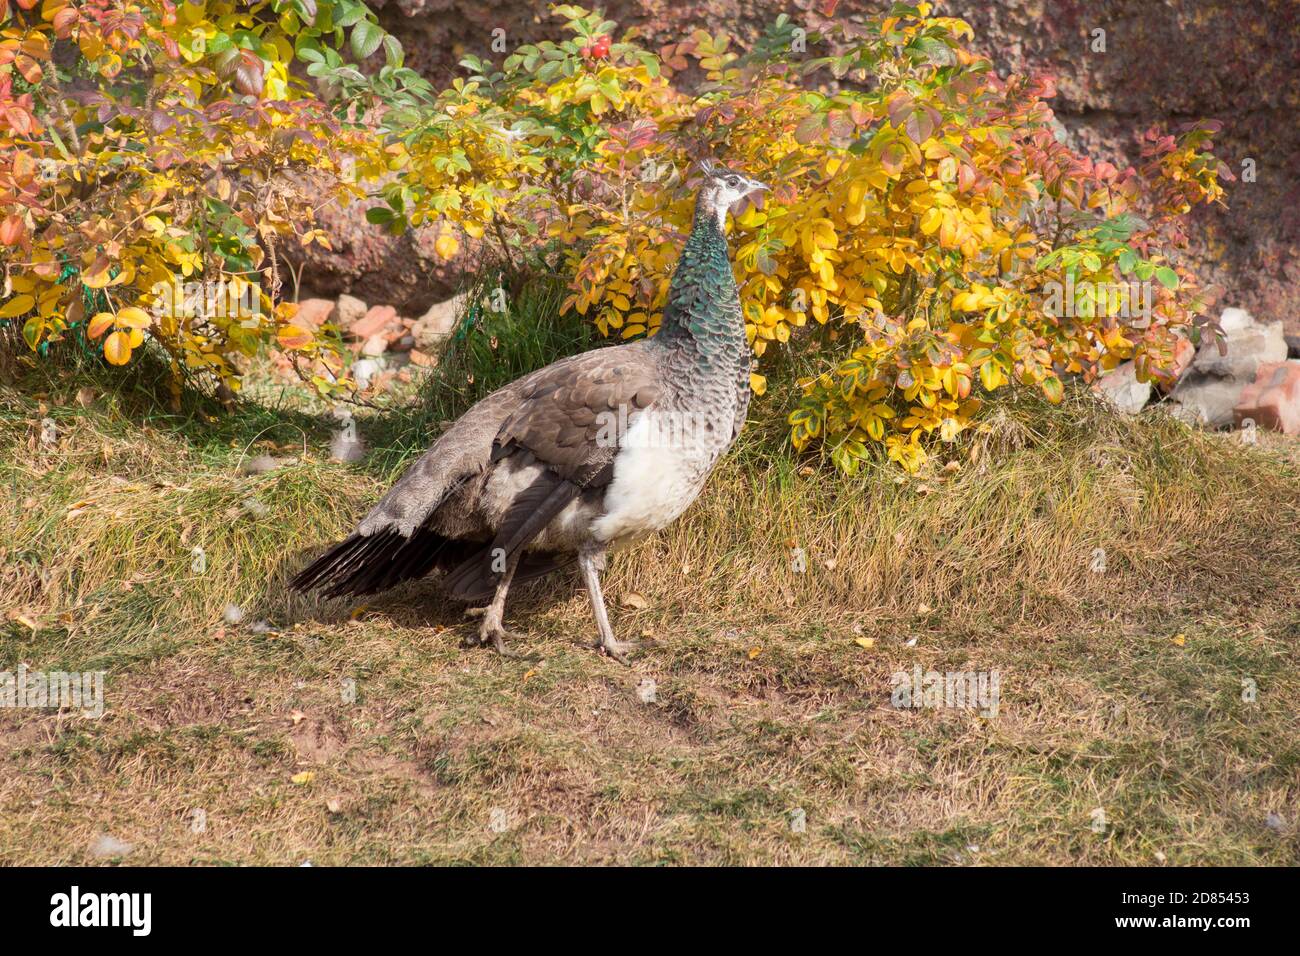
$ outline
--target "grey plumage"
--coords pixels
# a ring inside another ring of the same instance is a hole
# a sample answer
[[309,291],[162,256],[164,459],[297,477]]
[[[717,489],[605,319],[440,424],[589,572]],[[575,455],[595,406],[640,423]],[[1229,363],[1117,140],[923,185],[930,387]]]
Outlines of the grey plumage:
[[482,613],[479,640],[507,655],[502,615],[510,583],[540,576],[577,560],[591,598],[599,635],[598,646],[625,664],[628,645],[613,639],[598,581],[607,550],[624,546],[670,523],[695,499],[713,466],[740,433],[748,406],[750,357],[723,229],[728,206],[763,185],[718,165],[705,163],[692,231],[675,272],[658,336],[569,357],[519,379],[484,398],[447,429],[361,521],[355,533],[304,569],[290,585],[299,590],[320,589],[328,596],[369,594],[438,570],[446,571],[442,584],[451,596],[466,601],[492,600]]

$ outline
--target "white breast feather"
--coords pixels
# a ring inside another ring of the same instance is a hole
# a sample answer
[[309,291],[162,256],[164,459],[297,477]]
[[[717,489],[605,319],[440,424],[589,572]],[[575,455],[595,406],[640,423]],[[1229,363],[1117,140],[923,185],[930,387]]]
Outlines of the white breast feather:
[[699,492],[714,456],[690,442],[674,442],[663,448],[656,436],[668,433],[653,420],[652,412],[639,417],[626,433],[624,445],[614,460],[614,476],[604,498],[605,514],[592,524],[593,538],[602,542],[612,542],[658,530],[669,524],[691,504]]

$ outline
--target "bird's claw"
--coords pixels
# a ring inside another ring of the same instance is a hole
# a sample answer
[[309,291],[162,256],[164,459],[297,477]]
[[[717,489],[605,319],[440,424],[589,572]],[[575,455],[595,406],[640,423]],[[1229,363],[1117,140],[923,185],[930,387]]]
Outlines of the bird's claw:
[[615,640],[607,641],[600,641],[597,645],[599,650],[614,660],[625,666],[632,666],[627,655],[637,649],[639,645],[635,642],[623,642]]
[[542,659],[540,655],[526,654],[512,650],[505,643],[506,639],[514,640],[525,640],[523,636],[510,631],[490,620],[484,621],[476,636],[467,637],[461,645],[467,647],[480,647],[491,646],[502,658],[530,662],[536,662]]

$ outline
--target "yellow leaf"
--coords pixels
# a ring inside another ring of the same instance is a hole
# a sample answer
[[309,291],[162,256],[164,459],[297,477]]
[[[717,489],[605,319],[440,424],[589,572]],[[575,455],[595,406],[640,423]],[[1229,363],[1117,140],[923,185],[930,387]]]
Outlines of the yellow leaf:
[[120,309],[115,318],[119,327],[132,329],[147,329],[152,323],[152,317],[142,309],[137,307],[129,307]]
[[438,237],[435,243],[435,250],[439,256],[445,259],[449,259],[455,255],[459,250],[460,246],[458,239],[453,235],[449,233],[444,233]]
[[875,640],[872,638],[860,637],[855,639],[855,643],[859,646],[865,649],[872,649],[875,645]]
[[109,335],[104,344],[104,355],[111,364],[118,365],[124,365],[129,361],[131,353],[131,345],[128,333],[118,330]]
[[20,315],[30,310],[36,301],[32,295],[26,294],[19,294],[8,300],[0,310],[0,318],[9,318]]
[[315,772],[309,771],[302,771],[292,776],[291,781],[297,785],[306,785],[311,783],[315,778]]
[[756,373],[751,373],[750,378],[750,386],[753,392],[757,395],[762,395],[766,392],[767,381],[765,377]]

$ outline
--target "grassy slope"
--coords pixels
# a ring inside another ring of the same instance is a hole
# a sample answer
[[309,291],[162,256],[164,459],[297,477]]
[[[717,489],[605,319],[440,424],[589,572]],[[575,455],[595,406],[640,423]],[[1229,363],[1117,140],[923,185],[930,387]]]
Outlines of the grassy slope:
[[[608,579],[616,631],[647,643],[630,671],[591,652],[588,603],[569,576],[520,590],[507,615],[546,661],[532,666],[457,647],[470,626],[424,581],[359,610],[286,598],[278,584],[323,542],[344,532],[438,423],[492,384],[547,356],[592,344],[573,329],[544,328],[527,336],[502,326],[500,350],[479,336],[443,369],[423,406],[378,413],[361,425],[376,452],[360,467],[326,461],[329,422],[272,393],[210,423],[199,406],[168,417],[118,383],[81,408],[72,385],[50,381],[41,412],[27,382],[0,395],[0,612],[0,668],[108,670],[107,713],[100,721],[46,711],[0,711],[0,863],[89,863],[88,844],[105,831],[134,844],[128,863],[632,862],[743,863],[1295,863],[1299,857],[1300,737],[1294,701],[1300,694],[1300,476],[1294,444],[1266,440],[1256,449],[1154,416],[1118,421],[1077,396],[1056,413],[1023,398],[993,412],[978,461],[922,483],[881,468],[845,485],[809,474],[779,446],[779,422],[750,430],[685,519],[612,564]],[[940,670],[1000,670],[1001,710],[992,720],[964,711],[893,709],[890,674],[917,665]],[[266,475],[239,477],[239,460],[267,450],[302,460]],[[42,413],[60,424],[57,449],[37,440]],[[643,704],[635,689],[645,677],[656,681],[656,702]],[[221,623],[227,601],[246,609],[241,626]],[[805,574],[791,569],[792,542],[809,556]],[[1258,682],[1258,702],[1241,701],[1242,678]],[[208,555],[205,574],[190,571],[196,544]],[[191,832],[191,809],[206,811],[207,832]],[[1089,571],[1097,547],[1106,549],[1106,573]],[[805,811],[807,832],[791,832],[792,809]],[[1110,824],[1100,835],[1089,824],[1099,806]],[[259,519],[242,505],[253,497],[270,509]]]

